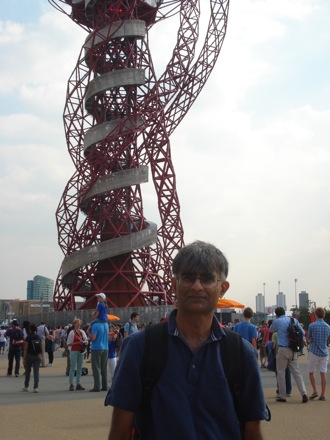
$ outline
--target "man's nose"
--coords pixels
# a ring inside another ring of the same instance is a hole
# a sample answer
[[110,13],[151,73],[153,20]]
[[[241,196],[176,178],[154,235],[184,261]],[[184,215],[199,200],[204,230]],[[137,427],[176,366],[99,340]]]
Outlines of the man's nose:
[[196,290],[203,290],[203,286],[201,282],[200,278],[196,277],[191,287],[192,288]]

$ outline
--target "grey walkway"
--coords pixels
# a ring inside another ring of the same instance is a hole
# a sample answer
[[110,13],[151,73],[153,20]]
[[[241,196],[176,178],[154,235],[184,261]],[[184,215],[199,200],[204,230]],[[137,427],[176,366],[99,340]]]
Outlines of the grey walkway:
[[[7,356],[0,354],[0,405],[1,423],[0,428],[1,438],[20,440],[33,440],[40,438],[51,440],[81,440],[85,438],[107,439],[111,417],[111,408],[103,405],[106,392],[94,393],[87,392],[93,385],[90,363],[84,363],[89,369],[89,375],[82,378],[82,384],[87,390],[68,392],[68,378],[65,374],[65,359],[61,357],[61,352],[56,352],[54,367],[40,369],[40,390],[39,394],[21,392],[23,381],[22,375],[18,378],[6,376]],[[265,440],[281,439],[288,440],[309,440],[315,438],[319,440],[328,440],[330,436],[330,375],[328,371],[328,379],[327,402],[314,401],[303,404],[294,383],[292,397],[288,398],[287,403],[283,404],[275,402],[275,378],[272,372],[261,370],[267,403],[272,412],[272,419],[271,423],[261,422]],[[300,357],[300,366],[304,376],[307,389],[309,395],[311,391],[306,371],[307,356]]]

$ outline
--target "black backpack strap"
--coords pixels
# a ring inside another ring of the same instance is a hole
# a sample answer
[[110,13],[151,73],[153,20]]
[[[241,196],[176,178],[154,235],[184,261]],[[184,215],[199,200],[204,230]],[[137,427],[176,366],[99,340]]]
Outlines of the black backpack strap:
[[[243,362],[243,342],[241,336],[231,330],[223,329],[227,336],[223,338],[220,341],[222,360],[225,373],[232,395],[235,409],[240,425],[242,439],[244,432],[244,421],[240,397],[243,381],[243,371],[244,367]],[[269,407],[266,405],[267,416],[266,421],[271,421],[271,413]]]
[[243,435],[244,423],[240,399],[243,377],[243,345],[241,336],[237,333],[231,330],[223,329],[226,333],[226,337],[223,337],[220,342],[222,361],[226,378],[232,395],[235,409],[240,425],[241,432]]
[[145,332],[145,345],[143,353],[141,368],[141,375],[143,390],[141,409],[139,412],[140,416],[137,421],[136,430],[139,438],[143,439],[150,419],[151,409],[151,396],[153,387],[160,377],[166,364],[168,348],[168,329],[167,322],[163,322],[146,327]]

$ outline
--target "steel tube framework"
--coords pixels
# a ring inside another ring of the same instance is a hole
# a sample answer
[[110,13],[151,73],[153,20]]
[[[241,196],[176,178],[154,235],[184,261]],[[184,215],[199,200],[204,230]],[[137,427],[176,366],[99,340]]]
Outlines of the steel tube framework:
[[[106,294],[109,307],[124,307],[172,304],[171,265],[174,256],[184,243],[181,219],[169,138],[200,93],[216,62],[226,33],[229,0],[203,1],[209,8],[210,16],[204,44],[199,54],[195,53],[199,34],[200,2],[196,0],[48,0],[55,7],[88,32],[75,68],[69,80],[64,115],[64,123],[68,150],[76,170],[66,185],[56,213],[59,244],[65,256],[56,281],[54,296],[55,310],[78,309],[76,302],[79,297],[86,299],[80,308],[93,308],[95,304],[95,293],[102,291]],[[175,15],[179,17],[176,46],[163,74],[157,79],[149,48],[148,32],[156,23]],[[160,223],[158,227],[144,217],[141,185],[148,180],[149,172],[157,195]]]

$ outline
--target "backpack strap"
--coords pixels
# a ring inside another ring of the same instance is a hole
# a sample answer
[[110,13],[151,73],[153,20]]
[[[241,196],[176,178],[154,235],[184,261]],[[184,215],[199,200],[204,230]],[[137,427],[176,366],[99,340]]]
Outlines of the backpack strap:
[[231,330],[223,329],[226,333],[226,337],[221,338],[220,342],[221,356],[225,374],[233,399],[235,409],[239,422],[242,435],[244,430],[244,423],[241,405],[240,395],[241,393],[243,378],[243,348],[242,337],[237,333]]
[[[243,371],[244,367],[243,362],[243,344],[242,337],[237,333],[224,328],[226,335],[226,337],[220,340],[221,353],[224,370],[233,399],[235,409],[240,426],[242,438],[244,438],[244,421],[240,398],[243,382]],[[267,418],[264,420],[269,421],[271,420],[271,412],[268,406],[266,405]]]
[[135,428],[135,435],[139,434],[137,438],[145,439],[145,433],[147,429],[150,418],[151,410],[151,398],[152,388],[159,379],[165,367],[168,349],[168,329],[167,322],[162,322],[146,327],[145,332],[145,345],[143,353],[141,368],[141,375],[143,390],[141,409],[139,412],[141,415]]

